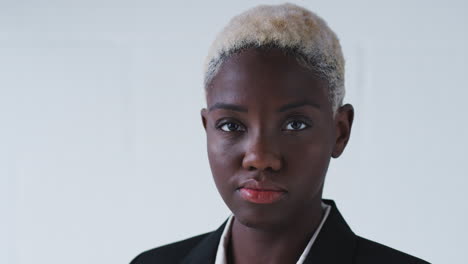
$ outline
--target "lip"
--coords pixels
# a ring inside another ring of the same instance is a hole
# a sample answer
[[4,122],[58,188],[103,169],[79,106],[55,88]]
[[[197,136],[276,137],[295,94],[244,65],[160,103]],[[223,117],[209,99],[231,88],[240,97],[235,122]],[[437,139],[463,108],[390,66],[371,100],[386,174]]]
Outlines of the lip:
[[261,182],[252,179],[245,182],[238,188],[239,193],[241,198],[249,202],[259,204],[269,204],[274,203],[284,198],[287,192],[286,189],[283,188],[274,183],[265,181]]
[[275,191],[286,192],[288,191],[284,188],[275,183],[268,181],[264,181],[260,182],[256,180],[252,179],[247,180],[242,183],[241,182],[239,189],[244,188],[246,188],[261,191]]

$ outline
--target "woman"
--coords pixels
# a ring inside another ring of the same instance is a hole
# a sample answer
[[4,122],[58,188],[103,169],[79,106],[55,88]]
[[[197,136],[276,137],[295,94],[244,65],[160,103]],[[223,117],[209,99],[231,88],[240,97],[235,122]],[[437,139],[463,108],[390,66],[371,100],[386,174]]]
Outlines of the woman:
[[167,263],[350,263],[428,263],[414,257],[355,235],[343,219],[333,201],[322,199],[323,186],[330,159],[339,157],[345,149],[350,136],[354,113],[352,105],[342,103],[344,96],[344,61],[340,45],[336,36],[322,19],[306,9],[290,4],[275,6],[258,6],[234,17],[214,41],[207,58],[205,70],[205,87],[207,107],[201,110],[202,122],[206,132],[209,162],[218,191],[233,214],[215,231],[144,252],[133,260],[132,264]]

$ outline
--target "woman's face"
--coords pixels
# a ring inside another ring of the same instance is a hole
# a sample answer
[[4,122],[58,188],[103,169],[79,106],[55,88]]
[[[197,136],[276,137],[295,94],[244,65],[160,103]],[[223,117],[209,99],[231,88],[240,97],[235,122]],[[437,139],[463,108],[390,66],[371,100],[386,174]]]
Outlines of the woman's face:
[[202,119],[207,135],[207,148],[210,165],[216,186],[224,201],[239,221],[247,226],[261,228],[276,228],[292,223],[299,218],[310,214],[313,208],[320,208],[322,189],[330,158],[341,154],[349,135],[349,131],[343,135],[342,124],[334,120],[331,105],[328,99],[327,82],[317,77],[312,71],[301,66],[293,57],[287,56],[277,49],[265,51],[249,49],[229,58],[223,64],[208,88],[207,101],[208,109],[202,109]]

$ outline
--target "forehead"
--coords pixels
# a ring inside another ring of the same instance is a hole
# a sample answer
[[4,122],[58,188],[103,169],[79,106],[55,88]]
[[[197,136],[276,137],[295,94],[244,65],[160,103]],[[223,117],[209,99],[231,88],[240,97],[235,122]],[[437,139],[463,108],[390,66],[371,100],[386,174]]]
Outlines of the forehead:
[[301,100],[307,100],[326,108],[331,108],[328,98],[328,94],[327,81],[321,78],[315,72],[300,65],[294,56],[287,55],[279,49],[274,48],[266,50],[261,50],[252,48],[233,55],[225,61],[212,81],[207,90],[207,102],[209,106],[219,102],[225,102],[249,105],[277,105],[285,102],[289,102]]

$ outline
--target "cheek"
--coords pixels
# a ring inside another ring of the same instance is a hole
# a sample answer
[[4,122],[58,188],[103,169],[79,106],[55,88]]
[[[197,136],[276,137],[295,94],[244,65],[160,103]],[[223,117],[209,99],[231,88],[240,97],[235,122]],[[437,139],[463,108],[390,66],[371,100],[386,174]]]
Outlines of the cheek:
[[331,153],[328,146],[313,144],[315,145],[306,145],[298,146],[294,152],[291,148],[287,154],[288,166],[290,170],[306,172],[315,176],[316,177],[325,173],[331,156]]
[[294,175],[294,179],[291,183],[296,187],[294,188],[302,189],[306,192],[310,192],[312,189],[314,194],[321,188],[326,174],[331,157],[332,148],[329,139],[325,137],[311,136],[310,137],[292,142],[283,147],[284,152],[284,156],[287,162],[289,174]]
[[238,186],[236,185],[234,176],[238,173],[241,167],[241,159],[239,153],[239,146],[229,142],[222,138],[219,138],[219,135],[212,135],[208,139],[208,158],[214,182],[219,193],[225,204],[229,207],[231,211],[235,211],[235,193]]
[[230,180],[235,173],[237,172],[241,165],[241,159],[239,153],[239,146],[235,144],[230,141],[223,138],[217,132],[213,132],[208,135],[207,143],[208,141],[207,149],[209,162],[213,177],[218,188],[221,193],[224,186],[228,187],[230,183]]
[[232,166],[236,156],[236,145],[230,143],[217,135],[213,135],[208,138],[207,150],[211,166],[215,166],[219,165],[223,168],[230,167]]

